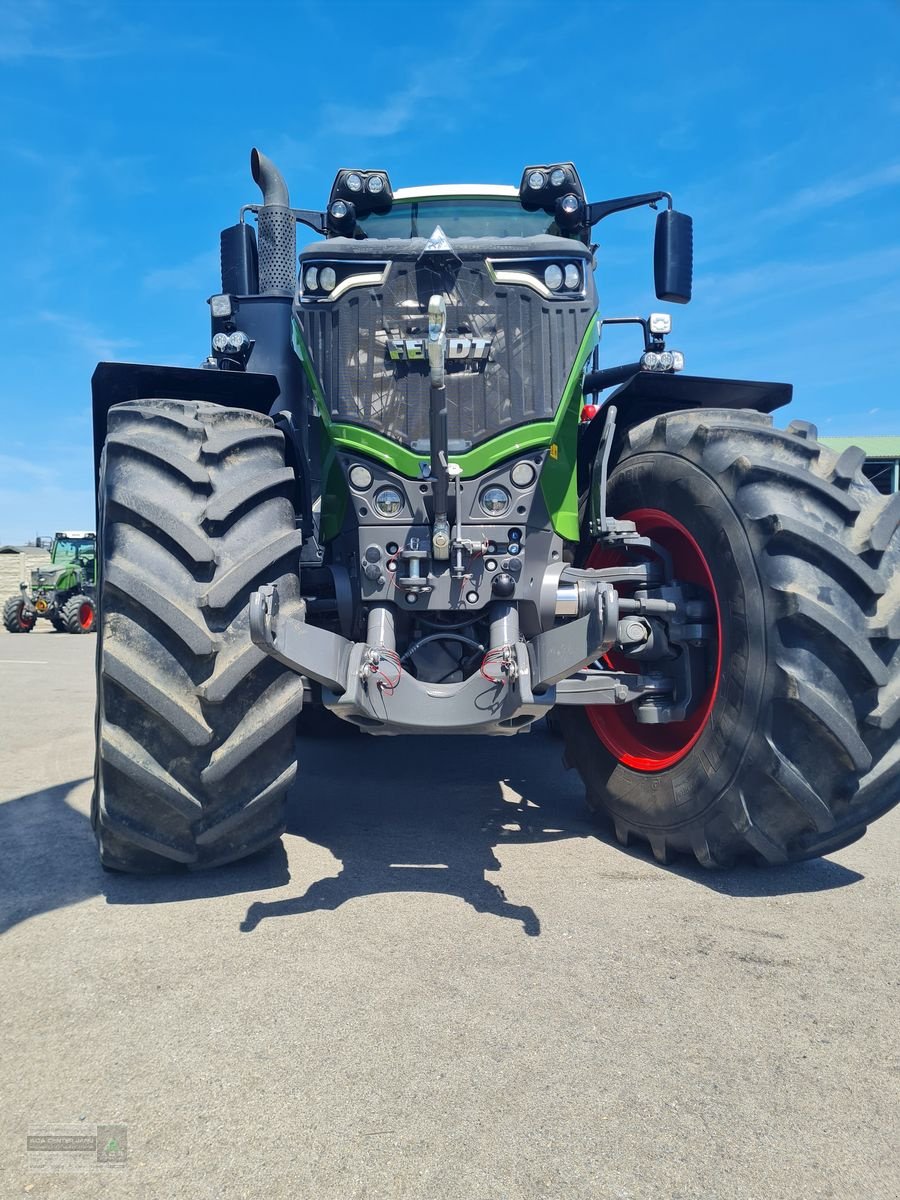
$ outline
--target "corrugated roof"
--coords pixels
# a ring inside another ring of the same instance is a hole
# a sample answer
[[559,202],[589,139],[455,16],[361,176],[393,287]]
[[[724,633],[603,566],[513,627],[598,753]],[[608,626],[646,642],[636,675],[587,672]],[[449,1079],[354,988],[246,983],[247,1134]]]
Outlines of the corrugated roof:
[[825,446],[838,454],[850,446],[858,446],[862,448],[868,458],[900,458],[900,435],[876,435],[874,436],[846,437],[823,437],[819,439]]

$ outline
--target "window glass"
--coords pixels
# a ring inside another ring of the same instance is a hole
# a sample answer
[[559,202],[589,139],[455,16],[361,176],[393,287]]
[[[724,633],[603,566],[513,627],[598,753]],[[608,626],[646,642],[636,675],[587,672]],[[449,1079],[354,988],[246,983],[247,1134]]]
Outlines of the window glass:
[[517,199],[493,199],[460,197],[411,201],[396,201],[389,212],[361,214],[357,217],[358,224],[368,238],[402,238],[429,237],[439,224],[448,238],[509,237],[527,237],[545,234],[563,236],[552,216],[542,210],[527,211]]

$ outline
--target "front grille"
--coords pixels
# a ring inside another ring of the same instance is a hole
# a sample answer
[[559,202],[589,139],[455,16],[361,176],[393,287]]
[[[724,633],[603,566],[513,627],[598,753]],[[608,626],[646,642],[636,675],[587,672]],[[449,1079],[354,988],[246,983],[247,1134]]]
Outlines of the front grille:
[[428,439],[430,386],[428,360],[394,361],[389,356],[391,338],[424,339],[427,334],[427,308],[430,295],[442,293],[447,303],[447,336],[491,340],[489,355],[484,361],[447,361],[448,432],[451,442],[475,444],[509,428],[552,417],[562,396],[571,367],[595,310],[594,300],[548,301],[526,287],[492,283],[482,256],[436,263],[427,259],[393,262],[385,286],[352,290],[334,302],[299,305],[299,320],[333,420],[364,425],[407,445]]

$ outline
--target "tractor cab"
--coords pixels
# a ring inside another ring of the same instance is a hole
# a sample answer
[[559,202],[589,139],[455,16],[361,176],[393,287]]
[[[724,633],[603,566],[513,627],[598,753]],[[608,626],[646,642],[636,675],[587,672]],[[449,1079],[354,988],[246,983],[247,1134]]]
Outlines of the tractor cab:
[[75,564],[83,569],[85,583],[95,583],[96,537],[93,532],[55,532],[50,551],[52,566],[58,568]]

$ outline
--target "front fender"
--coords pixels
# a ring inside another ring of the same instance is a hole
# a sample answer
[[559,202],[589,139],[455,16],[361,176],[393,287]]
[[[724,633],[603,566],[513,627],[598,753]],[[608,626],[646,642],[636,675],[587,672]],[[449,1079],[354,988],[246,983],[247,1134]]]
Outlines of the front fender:
[[578,460],[578,489],[581,496],[590,488],[609,407],[613,405],[617,408],[616,429],[610,457],[610,468],[615,463],[629,429],[653,417],[671,412],[707,408],[746,409],[769,413],[791,402],[793,388],[792,384],[693,376],[674,373],[639,371],[609,395],[595,417],[580,429]]
[[125,363],[100,362],[92,376],[92,397],[95,492],[99,474],[99,462],[107,431],[107,413],[113,405],[137,399],[172,399],[202,401],[269,414],[280,392],[278,381],[273,375],[257,373]]

